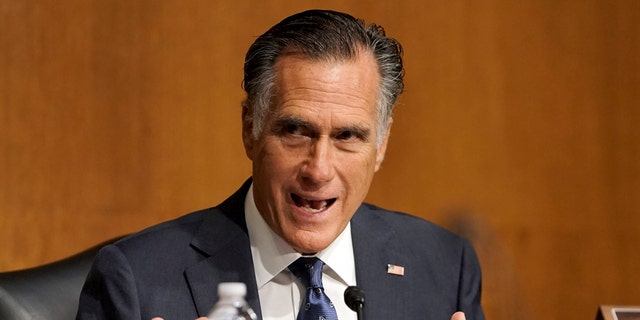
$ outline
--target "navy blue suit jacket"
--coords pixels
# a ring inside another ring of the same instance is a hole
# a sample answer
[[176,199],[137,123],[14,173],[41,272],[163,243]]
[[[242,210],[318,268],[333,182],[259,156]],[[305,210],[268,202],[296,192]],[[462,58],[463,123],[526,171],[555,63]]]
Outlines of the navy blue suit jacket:
[[[207,314],[217,300],[216,288],[219,282],[243,282],[247,284],[247,300],[260,317],[261,310],[244,214],[244,199],[250,184],[250,179],[233,195],[217,207],[196,212],[149,228],[103,248],[98,254],[82,291],[77,319],[139,319],[148,320],[159,315],[166,320],[193,319]],[[364,317],[368,320],[425,319],[449,320],[454,311],[465,311],[468,320],[484,320],[484,314],[480,305],[481,275],[479,264],[472,246],[465,240],[425,220],[401,213],[392,212],[364,203],[354,215],[351,221],[357,283],[365,295]],[[387,273],[387,264],[404,266],[404,276]]]

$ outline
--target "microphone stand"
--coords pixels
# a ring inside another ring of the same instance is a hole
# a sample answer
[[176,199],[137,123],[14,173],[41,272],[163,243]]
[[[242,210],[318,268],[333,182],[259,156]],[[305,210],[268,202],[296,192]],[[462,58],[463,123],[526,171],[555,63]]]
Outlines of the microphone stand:
[[363,304],[358,302],[356,310],[357,318],[359,320],[363,320]]
[[363,314],[364,302],[364,294],[360,288],[353,286],[349,286],[345,291],[344,296],[345,302],[349,308],[356,312],[358,320],[363,320],[364,318]]

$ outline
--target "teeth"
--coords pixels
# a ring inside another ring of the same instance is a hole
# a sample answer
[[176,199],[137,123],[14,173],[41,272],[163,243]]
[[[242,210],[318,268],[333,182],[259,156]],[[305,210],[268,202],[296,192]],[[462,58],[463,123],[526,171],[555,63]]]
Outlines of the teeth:
[[324,210],[333,203],[335,199],[328,200],[311,200],[302,198],[292,193],[292,198],[297,205],[307,211],[312,213],[316,213],[320,212]]
[[326,201],[308,201],[308,204],[303,206],[305,210],[310,211],[308,212],[313,212],[315,213],[320,212],[326,208],[328,206],[327,205]]

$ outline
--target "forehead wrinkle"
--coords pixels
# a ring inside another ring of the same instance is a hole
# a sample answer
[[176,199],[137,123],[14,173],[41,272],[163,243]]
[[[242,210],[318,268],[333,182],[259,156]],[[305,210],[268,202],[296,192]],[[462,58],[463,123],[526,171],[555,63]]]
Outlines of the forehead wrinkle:
[[[375,114],[367,113],[367,117],[363,117],[361,110],[368,108],[357,105],[346,105],[342,103],[321,102],[323,106],[319,106],[318,103],[310,103],[305,100],[300,103],[294,102],[300,100],[291,100],[291,101],[281,104],[276,112],[278,118],[285,118],[290,117],[293,119],[305,119],[314,114],[323,115],[311,118],[313,119],[303,120],[306,122],[326,121],[333,124],[335,119],[338,119],[340,123],[349,122],[343,127],[354,126],[363,126],[367,119],[375,119]],[[337,112],[341,116],[336,116]]]
[[[375,104],[375,98],[373,101],[369,101],[369,97],[377,97],[377,92],[370,96],[362,93],[366,92],[362,90],[365,86],[360,84],[352,83],[346,86],[343,84],[331,82],[325,82],[326,86],[322,87],[323,89],[308,87],[302,87],[297,89],[301,90],[307,90],[312,93],[318,93],[322,96],[329,98],[324,100],[331,100],[337,96],[339,101],[357,101],[362,106],[366,106],[370,104]],[[313,79],[319,82],[323,82],[318,79]],[[296,89],[293,89],[294,93]]]
[[357,94],[352,94],[348,92],[338,92],[331,90],[323,90],[306,87],[300,87],[302,88],[291,89],[286,97],[281,97],[280,106],[290,106],[305,107],[319,104],[328,107],[341,107],[341,109],[348,109],[344,107],[362,109],[366,109],[370,107],[375,110],[375,101],[368,101],[367,98]]

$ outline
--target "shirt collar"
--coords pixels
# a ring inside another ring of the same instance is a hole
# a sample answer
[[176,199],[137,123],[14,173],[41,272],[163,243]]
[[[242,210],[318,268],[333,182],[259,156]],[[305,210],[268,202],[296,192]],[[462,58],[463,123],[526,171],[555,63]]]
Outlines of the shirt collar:
[[[251,185],[245,199],[245,215],[250,241],[254,267],[258,288],[261,288],[301,256],[268,226],[260,214],[255,204],[253,193],[253,185]],[[355,267],[351,234],[350,222],[339,236],[325,249],[315,254],[330,268],[324,272],[333,272],[338,279],[346,285],[356,285]]]

